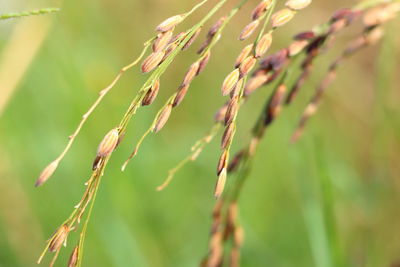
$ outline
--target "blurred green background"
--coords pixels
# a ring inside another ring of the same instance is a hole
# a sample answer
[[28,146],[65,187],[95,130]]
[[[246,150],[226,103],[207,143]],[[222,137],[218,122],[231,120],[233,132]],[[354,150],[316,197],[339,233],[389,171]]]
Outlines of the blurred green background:
[[[313,76],[293,106],[283,111],[282,115],[268,132],[256,158],[253,171],[241,197],[240,208],[240,222],[245,228],[245,242],[242,252],[242,266],[398,266],[400,259],[400,163],[400,94],[399,90],[400,24],[399,18],[387,25],[387,35],[379,45],[361,52],[341,68],[337,80],[327,93],[320,110],[307,127],[305,135],[297,145],[290,145],[288,141],[302,110],[329,63],[360,28],[356,27],[341,34],[329,53],[319,60]],[[127,73],[91,117],[52,179],[43,188],[35,189],[33,184],[41,170],[61,151],[80,118],[102,89],[113,79],[119,69],[139,54],[143,42],[152,36],[155,25],[167,17],[189,9],[196,1],[149,0],[145,1],[120,0],[54,1],[0,0],[0,14],[43,7],[62,7],[61,12],[46,16],[0,21],[0,232],[0,266],[33,266],[47,239],[69,214],[82,195],[97,145],[107,131],[118,123],[129,102],[146,78],[137,68]],[[219,89],[224,76],[231,71],[234,60],[244,44],[237,41],[238,34],[249,21],[249,13],[259,1],[250,1],[226,29],[205,72],[194,81],[184,102],[173,113],[167,125],[161,132],[146,139],[139,153],[124,173],[120,173],[120,166],[167,97],[175,91],[188,67],[196,58],[194,51],[204,39],[204,32],[192,49],[181,54],[162,78],[160,95],[154,105],[141,109],[130,125],[124,142],[113,155],[100,188],[86,241],[84,266],[196,266],[207,251],[215,180],[215,167],[219,152],[219,138],[210,145],[196,162],[188,164],[164,192],[154,190],[164,179],[169,169],[188,154],[190,146],[210,129],[214,112],[224,101]],[[336,1],[316,1],[275,35],[274,51],[286,45],[293,34],[325,21],[338,7],[353,6],[357,1]],[[263,88],[242,108],[234,148],[238,148],[249,139],[249,130],[271,89]],[[199,20],[216,1],[210,1],[179,28],[183,30]],[[56,266],[64,267],[78,235],[72,233],[67,250],[63,249]],[[226,14],[236,1],[231,0],[219,15]]]

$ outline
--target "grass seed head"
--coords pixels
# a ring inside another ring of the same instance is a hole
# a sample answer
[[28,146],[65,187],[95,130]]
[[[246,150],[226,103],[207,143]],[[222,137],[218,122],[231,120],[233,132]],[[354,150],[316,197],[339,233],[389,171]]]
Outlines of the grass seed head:
[[159,79],[157,79],[153,84],[151,88],[147,92],[142,101],[142,106],[145,106],[150,105],[153,103],[157,96],[159,91],[160,85]]
[[239,39],[240,40],[242,41],[245,40],[252,35],[252,34],[256,29],[259,26],[260,22],[259,20],[254,20],[246,26],[244,28],[240,34]]
[[167,52],[162,51],[158,51],[151,54],[143,61],[141,68],[143,73],[147,73],[155,69],[162,61],[163,60],[166,53]]
[[272,32],[267,32],[269,33],[264,34],[257,44],[255,50],[255,57],[260,57],[264,55],[270,47],[272,43]]
[[200,66],[200,64],[197,60],[197,62],[193,63],[190,67],[184,78],[183,83],[182,81],[182,86],[186,86],[189,85],[197,74]]
[[255,65],[255,64],[257,61],[255,57],[251,55],[252,56],[247,57],[242,63],[239,68],[240,72],[240,77],[244,77],[245,76],[252,70]]
[[66,225],[64,225],[59,228],[58,228],[56,232],[52,238],[49,245],[49,248],[48,248],[50,252],[54,252],[58,251],[65,242],[67,238],[68,234],[70,230],[68,226]]
[[196,30],[196,31],[192,36],[182,48],[183,51],[186,50],[194,43],[201,32],[202,28],[200,26],[200,28]]
[[58,166],[59,162],[60,161],[56,160],[52,162],[51,162],[41,173],[39,177],[35,183],[35,186],[38,187],[44,184],[54,173]]
[[219,198],[222,194],[224,190],[226,182],[227,176],[227,172],[226,168],[223,168],[218,177],[218,179],[216,185],[214,194],[215,198]]
[[78,263],[79,255],[78,256],[79,250],[79,246],[76,246],[72,252],[69,259],[68,263],[68,267],[76,267]]
[[229,102],[225,116],[225,125],[229,125],[234,119],[237,113],[239,106],[239,96],[234,96]]
[[273,14],[271,19],[272,27],[275,28],[280,27],[284,25],[290,21],[294,16],[296,12],[288,8],[287,8],[280,10]]
[[209,52],[208,50],[201,59],[199,63],[199,67],[197,72],[196,75],[198,75],[203,72],[203,71],[207,65],[209,61],[211,54],[210,50]]
[[305,8],[309,5],[311,4],[312,0],[288,0],[285,4],[285,6],[293,10],[300,10]]
[[189,86],[189,84],[187,85],[181,85],[179,88],[178,92],[175,97],[172,106],[174,107],[178,106],[183,100],[188,90]]
[[154,41],[152,46],[153,52],[157,52],[162,50],[169,44],[172,37],[172,31],[168,31],[166,32],[160,33],[157,35],[157,39]]
[[229,144],[231,143],[233,136],[236,127],[234,123],[232,123],[225,129],[221,142],[221,147],[222,149],[226,149]]
[[240,73],[239,69],[236,69],[230,73],[225,79],[221,88],[222,94],[223,96],[227,95],[233,90],[239,79]]
[[112,153],[116,147],[119,139],[119,132],[117,128],[114,128],[106,134],[101,142],[98,147],[97,154],[98,157],[105,157]]
[[245,58],[247,58],[253,49],[254,45],[253,44],[249,44],[243,48],[241,52],[237,58],[235,62],[235,68],[238,68],[241,64]]
[[262,16],[266,11],[267,10],[271,7],[272,3],[272,0],[264,0],[260,2],[252,12],[251,18],[254,20],[256,20]]
[[166,32],[171,30],[180,23],[184,20],[185,16],[183,15],[175,15],[165,20],[156,27],[156,31],[162,32]]
[[158,132],[162,129],[168,120],[170,116],[172,109],[172,104],[168,104],[161,112],[158,117],[154,127],[153,130],[153,132],[157,133]]

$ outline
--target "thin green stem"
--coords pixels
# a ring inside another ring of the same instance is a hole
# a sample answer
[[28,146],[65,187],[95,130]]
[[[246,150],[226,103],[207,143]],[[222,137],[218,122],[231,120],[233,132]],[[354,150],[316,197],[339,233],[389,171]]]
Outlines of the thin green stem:
[[14,13],[12,13],[0,14],[0,20],[12,19],[17,18],[32,16],[49,14],[52,13],[58,12],[61,10],[58,8],[43,8],[41,9],[40,9],[29,11]]

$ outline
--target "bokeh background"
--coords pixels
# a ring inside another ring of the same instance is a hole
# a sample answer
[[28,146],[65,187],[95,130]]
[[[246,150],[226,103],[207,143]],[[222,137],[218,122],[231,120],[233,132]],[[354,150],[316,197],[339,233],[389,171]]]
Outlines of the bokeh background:
[[[387,25],[387,34],[379,45],[366,49],[342,66],[337,80],[327,93],[318,115],[313,118],[300,142],[291,146],[288,141],[300,114],[330,60],[339,54],[344,45],[360,28],[344,31],[332,49],[319,60],[314,74],[293,106],[285,110],[267,134],[256,158],[251,176],[243,191],[240,204],[240,221],[246,232],[241,266],[398,266],[400,259],[400,142],[400,110],[399,71],[400,53],[399,18]],[[43,188],[35,189],[33,184],[41,170],[61,151],[80,118],[102,89],[111,81],[119,69],[137,56],[144,41],[152,36],[155,25],[167,17],[189,9],[197,1],[159,0],[134,1],[130,0],[70,0],[65,2],[48,0],[0,0],[0,13],[21,11],[44,7],[62,7],[61,12],[44,16],[0,21],[0,266],[33,266],[47,239],[58,225],[67,217],[81,196],[98,143],[106,132],[118,123],[129,102],[146,78],[137,68],[127,73],[91,117],[52,179]],[[183,104],[174,111],[167,125],[159,134],[150,136],[124,173],[119,172],[121,165],[142,133],[148,127],[159,108],[179,84],[187,68],[196,57],[194,50],[204,38],[204,32],[192,49],[180,55],[161,80],[162,90],[154,105],[141,109],[130,125],[124,142],[114,154],[105,174],[96,202],[86,241],[84,266],[196,266],[207,251],[215,178],[215,166],[219,155],[218,140],[209,145],[197,161],[186,166],[164,192],[156,192],[155,188],[164,180],[169,169],[188,154],[190,146],[210,129],[214,112],[224,101],[219,90],[221,83],[244,44],[236,40],[243,26],[248,23],[250,11],[259,1],[251,0],[226,29],[204,74],[195,80]],[[287,44],[293,34],[322,22],[337,8],[354,5],[357,1],[316,1],[275,35],[274,51]],[[249,130],[271,89],[263,88],[241,111],[235,149],[248,140]],[[211,1],[181,25],[183,30],[199,20],[216,1]],[[56,266],[64,266],[77,238],[73,233],[67,249],[63,249]],[[237,1],[231,0],[219,15],[225,14]]]

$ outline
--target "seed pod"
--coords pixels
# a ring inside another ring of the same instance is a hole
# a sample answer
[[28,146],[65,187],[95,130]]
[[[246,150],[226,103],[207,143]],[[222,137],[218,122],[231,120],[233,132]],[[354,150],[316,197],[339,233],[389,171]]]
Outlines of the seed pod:
[[245,87],[244,94],[246,96],[250,95],[251,94],[257,89],[264,85],[268,80],[270,76],[270,74],[261,74],[263,75],[259,75],[255,76],[248,81]]
[[251,56],[249,56],[243,61],[239,68],[240,72],[240,77],[243,77],[247,75],[252,69],[257,61],[255,57]]
[[79,246],[76,246],[70,256],[68,263],[68,267],[76,267],[78,262],[78,260]]
[[176,15],[167,19],[161,23],[156,27],[156,31],[162,32],[166,32],[171,30],[177,25],[183,21],[185,17],[184,15]]
[[267,10],[271,7],[272,1],[273,0],[264,0],[260,2],[253,11],[251,17],[254,20],[256,20],[262,16],[265,12]]
[[243,48],[241,52],[237,58],[235,62],[235,68],[238,68],[246,57],[249,55],[253,48],[253,44],[249,44]]
[[225,129],[221,142],[221,147],[222,149],[226,149],[229,144],[231,143],[233,135],[234,135],[236,127],[234,123],[232,123]]
[[244,28],[240,34],[239,39],[240,40],[242,41],[248,38],[255,30],[259,25],[259,20],[254,20],[246,26]]
[[217,175],[219,176],[223,170],[224,169],[226,168],[227,164],[228,155],[228,151],[226,150],[224,150],[221,155],[219,159],[218,165],[217,168]]
[[243,151],[239,151],[233,158],[229,164],[228,167],[227,172],[230,173],[234,172],[236,170],[240,163],[244,155],[244,153]]
[[181,85],[178,92],[175,97],[173,103],[173,105],[171,106],[175,107],[179,105],[183,100],[188,90],[189,86],[190,85]]
[[232,98],[239,95],[242,89],[243,85],[244,79],[239,79],[239,80],[234,89],[231,91],[230,96]]
[[163,51],[158,51],[160,52],[155,52],[149,55],[143,62],[141,68],[143,73],[147,73],[151,71],[157,67],[161,62],[163,59],[165,55],[165,52]]
[[206,49],[211,43],[213,39],[213,37],[208,37],[201,45],[197,52],[197,54],[199,54],[203,53]]
[[227,18],[228,17],[224,16],[220,18],[210,29],[208,33],[209,38],[210,37],[213,37],[219,30]]
[[311,31],[305,31],[307,32],[302,32],[294,36],[294,40],[307,40],[315,38],[315,33]]
[[183,83],[182,81],[182,86],[186,86],[190,84],[196,75],[198,71],[200,64],[199,62],[194,62],[190,67],[184,78]]
[[159,91],[160,85],[159,79],[157,79],[152,86],[147,92],[142,101],[142,106],[145,106],[150,105],[153,103],[157,96]]
[[255,57],[260,57],[266,53],[266,52],[270,47],[272,43],[272,32],[270,31],[262,36],[262,37],[259,41],[256,46],[255,53]]
[[207,65],[209,61],[211,53],[209,52],[211,51],[207,51],[205,55],[204,55],[200,61],[198,70],[196,74],[197,75],[198,75],[203,72],[203,71]]
[[192,45],[199,35],[201,31],[202,28],[200,26],[200,28],[196,30],[196,31],[192,36],[182,48],[183,51],[187,49]]
[[153,132],[156,133],[160,131],[164,126],[168,120],[170,116],[172,109],[172,105],[170,104],[168,104],[161,112],[157,119],[157,120],[153,129]]
[[223,122],[225,117],[228,105],[229,102],[227,103],[218,110],[214,116],[214,118],[215,122],[219,122],[219,123]]
[[288,0],[285,4],[285,6],[293,10],[300,10],[305,8],[313,1],[309,0]]
[[178,40],[184,39],[182,38],[188,33],[184,32],[180,32],[180,33],[176,35],[172,38],[170,39],[169,44],[171,44],[177,41]]
[[168,32],[160,33],[157,35],[157,39],[154,42],[152,47],[153,51],[153,52],[157,52],[163,50],[169,43],[172,37],[172,31],[166,31]]
[[35,183],[35,187],[38,187],[45,183],[53,174],[57,168],[60,161],[56,160],[52,162],[41,172],[41,173],[39,177]]
[[290,57],[294,56],[301,52],[308,44],[309,42],[306,40],[297,40],[299,41],[295,41],[288,47],[289,55]]
[[218,178],[217,183],[215,188],[215,192],[214,194],[215,198],[219,198],[222,194],[226,183],[227,173],[227,171],[225,167],[221,172]]
[[119,132],[117,128],[115,128],[113,129],[107,133],[101,142],[98,147],[97,154],[98,157],[105,157],[112,153],[116,147],[119,137]]
[[237,114],[237,113],[239,106],[239,96],[236,96],[232,98],[229,103],[227,109],[225,116],[225,125],[229,125],[234,119]]
[[290,21],[294,16],[296,12],[290,9],[286,8],[285,8],[273,14],[271,20],[272,27],[275,28],[282,26]]
[[64,225],[59,228],[58,228],[51,241],[48,248],[50,252],[54,252],[58,251],[66,240],[70,229],[69,228],[67,225]]
[[221,91],[222,91],[222,95],[228,95],[232,90],[238,81],[239,79],[240,73],[239,69],[236,69],[230,73],[225,79],[222,86]]

